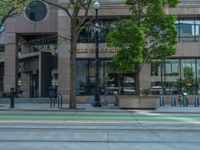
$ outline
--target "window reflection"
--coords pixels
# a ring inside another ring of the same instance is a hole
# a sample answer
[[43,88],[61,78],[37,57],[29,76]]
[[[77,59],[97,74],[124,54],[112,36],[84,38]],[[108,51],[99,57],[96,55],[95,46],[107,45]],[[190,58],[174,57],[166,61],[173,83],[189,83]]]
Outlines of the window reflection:
[[182,85],[181,90],[184,91],[189,92],[187,93],[192,94],[196,93],[196,64],[194,59],[190,59],[192,60],[182,60],[181,64],[182,66],[181,72],[182,76]]
[[195,20],[195,31],[196,41],[199,41],[200,35],[200,20]]
[[[155,94],[178,94],[183,92],[187,92],[189,94],[200,94],[200,59],[167,59],[162,65],[158,66],[157,67],[158,72],[159,72],[157,76],[155,74],[151,74],[151,83],[152,93]],[[151,71],[155,71],[155,68],[152,70]]]
[[46,17],[47,13],[47,9],[46,5],[42,2],[38,0],[34,1],[31,1],[25,11],[25,12],[27,16],[31,21],[38,22],[42,20]]
[[[186,18],[179,18],[175,23],[177,29],[179,41],[182,42],[198,42],[200,37],[200,21],[199,19],[191,18],[192,19]],[[115,30],[117,21],[119,21],[116,19],[102,19],[98,21],[101,28],[101,32],[99,34],[99,41],[100,43],[104,43],[106,41],[106,37],[108,33],[114,30]],[[94,43],[95,41],[94,23],[93,23],[84,28],[80,34],[78,41],[80,43]]]
[[200,29],[200,20],[194,18],[192,19],[186,19],[182,18],[184,19],[180,19],[175,22],[176,27],[178,32],[179,41],[182,42],[197,42],[199,41]]
[[[101,43],[105,43],[106,39],[106,37],[109,32],[114,30],[117,22],[117,20],[109,19],[111,20],[107,20],[103,19],[105,20],[99,20],[99,25],[101,29],[101,32],[99,34],[99,42]],[[80,34],[78,41],[80,43],[93,43],[95,42],[95,38],[94,23],[93,23],[89,25],[84,28]]]
[[[115,72],[115,65],[109,60],[100,60],[99,70],[100,80],[100,90],[101,94],[114,94],[115,91],[119,93],[120,94],[135,94],[135,84],[134,75],[133,73],[129,73],[119,74]],[[96,80],[95,75],[95,60],[77,60],[77,82],[76,80],[77,95],[94,95],[95,93],[95,84]]]

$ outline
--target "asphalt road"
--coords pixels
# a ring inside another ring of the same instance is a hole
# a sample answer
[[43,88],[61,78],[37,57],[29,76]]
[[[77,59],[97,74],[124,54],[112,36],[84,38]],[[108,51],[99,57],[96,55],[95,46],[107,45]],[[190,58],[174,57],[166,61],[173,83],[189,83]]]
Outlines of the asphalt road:
[[81,112],[14,112],[4,111],[0,113],[0,150],[79,150],[163,150],[200,150],[200,114],[164,114],[143,112],[133,113],[115,113]]

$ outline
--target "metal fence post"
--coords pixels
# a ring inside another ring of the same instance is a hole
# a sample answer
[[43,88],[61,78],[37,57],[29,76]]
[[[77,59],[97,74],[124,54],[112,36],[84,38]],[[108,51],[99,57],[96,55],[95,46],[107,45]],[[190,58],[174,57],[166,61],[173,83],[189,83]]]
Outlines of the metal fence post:
[[171,99],[171,106],[174,107],[176,106],[176,96],[172,96]]
[[14,88],[11,88],[10,91],[10,108],[14,108],[15,106],[15,102],[14,98],[15,96],[15,92]]
[[164,96],[160,96],[160,106],[164,106],[165,104],[165,100]]

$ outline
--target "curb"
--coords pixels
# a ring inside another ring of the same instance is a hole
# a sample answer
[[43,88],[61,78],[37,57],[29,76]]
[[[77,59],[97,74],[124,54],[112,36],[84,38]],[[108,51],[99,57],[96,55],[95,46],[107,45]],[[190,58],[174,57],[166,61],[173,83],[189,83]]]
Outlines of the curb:
[[18,112],[22,111],[26,112],[30,111],[35,112],[91,112],[108,113],[134,113],[145,112],[147,113],[160,114],[158,113],[163,114],[200,114],[200,112],[181,111],[164,111],[148,110],[119,110],[103,109],[99,110],[83,108],[72,109],[66,108],[56,109],[52,108],[54,109],[27,109],[13,108],[15,109],[11,108],[3,108],[5,109],[0,109],[0,111],[10,111],[14,112],[14,111]]

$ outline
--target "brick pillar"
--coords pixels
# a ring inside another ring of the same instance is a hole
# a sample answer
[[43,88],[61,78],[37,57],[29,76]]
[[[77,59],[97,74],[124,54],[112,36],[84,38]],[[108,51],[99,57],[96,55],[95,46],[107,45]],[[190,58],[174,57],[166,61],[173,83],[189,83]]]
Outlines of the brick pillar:
[[17,66],[18,54],[16,38],[16,34],[7,34],[6,36],[7,44],[5,46],[5,67],[4,84],[4,92],[10,92],[10,88],[17,88]]

